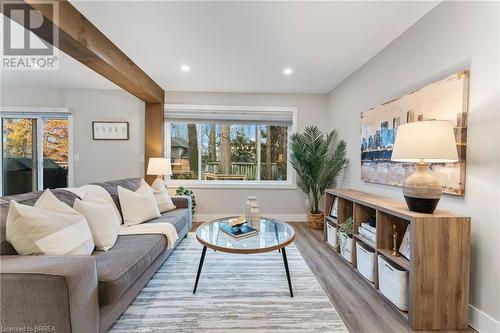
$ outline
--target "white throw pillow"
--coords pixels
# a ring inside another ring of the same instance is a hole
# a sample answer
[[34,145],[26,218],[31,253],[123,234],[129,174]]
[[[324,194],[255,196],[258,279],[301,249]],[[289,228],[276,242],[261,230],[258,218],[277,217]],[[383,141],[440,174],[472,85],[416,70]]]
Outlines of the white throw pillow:
[[151,187],[154,193],[154,196],[158,207],[161,213],[176,209],[176,207],[173,203],[172,200],[164,183],[160,178],[156,178]]
[[118,185],[118,194],[123,215],[124,223],[126,226],[138,224],[161,216],[160,212],[156,203],[153,191],[146,183],[143,183],[135,193]]
[[79,188],[86,190],[86,192],[85,197],[82,198],[86,201],[95,201],[94,199],[90,200],[87,198],[92,197],[97,197],[111,204],[115,213],[121,225],[121,223],[123,223],[121,214],[112,198],[108,191],[106,190],[102,187],[98,185],[88,184],[89,185],[84,185]]
[[65,188],[60,188],[60,189],[68,191],[73,193],[79,197],[80,198],[84,198],[87,192],[87,190],[81,187],[77,188],[71,187],[67,187]]
[[97,250],[107,251],[115,244],[120,230],[120,224],[121,224],[116,215],[111,204],[97,197],[92,198],[92,194],[90,199],[87,195],[84,200],[76,199],[73,206],[74,209],[85,216],[89,225],[95,245]]
[[94,248],[94,244],[89,226],[85,217],[58,199],[50,190],[46,190],[37,201],[34,206],[30,206],[18,203],[12,200],[10,203],[6,224],[6,238],[13,246],[20,255],[44,254],[55,255],[90,255]]

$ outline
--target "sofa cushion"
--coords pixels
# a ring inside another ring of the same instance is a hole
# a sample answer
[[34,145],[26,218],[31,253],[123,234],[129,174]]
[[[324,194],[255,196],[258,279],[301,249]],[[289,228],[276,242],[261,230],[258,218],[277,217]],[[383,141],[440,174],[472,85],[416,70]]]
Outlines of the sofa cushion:
[[187,209],[174,209],[176,210],[169,211],[161,214],[161,216],[145,223],[169,223],[173,224],[179,234],[184,227],[189,224],[189,219],[191,212]]
[[[93,201],[87,200],[88,194],[85,200],[76,199],[74,205],[74,209],[85,216],[91,231],[96,250],[108,251],[115,243],[120,231],[120,220],[112,205],[114,204],[103,200],[99,201],[99,197]],[[91,195],[89,199],[93,199]]]
[[124,188],[132,191],[136,191],[140,187],[142,180],[141,178],[128,178],[124,179],[116,180],[99,183],[93,183],[93,185],[98,185],[104,188],[111,196],[117,208],[121,213],[121,208],[119,200],[117,187],[120,186]]
[[118,191],[120,203],[122,211],[124,226],[129,226],[136,225],[161,216],[161,215],[154,196],[154,192],[148,184],[144,182],[137,191],[134,192],[118,186]]
[[159,209],[161,213],[167,212],[175,209],[176,207],[173,203],[169,193],[162,178],[156,178],[154,182],[152,183],[151,187],[154,192],[155,199],[157,203]]
[[6,224],[6,238],[14,247],[19,254],[26,255],[42,254],[53,255],[90,255],[95,248],[91,232],[86,217],[58,199],[50,190],[46,190],[40,197],[33,206],[21,204],[13,200],[11,201]]
[[[26,205],[33,206],[38,199],[43,193],[45,191],[38,191],[36,192],[31,192],[23,194],[8,196],[0,198],[0,255],[16,255],[17,253],[11,244],[6,239],[6,223],[11,199],[18,203]],[[78,198],[77,194],[61,189],[50,190],[58,199],[72,207],[73,207],[74,200]]]
[[119,221],[119,226],[123,222],[121,213],[115,203],[108,191],[101,186],[93,184],[82,185],[79,189],[85,191],[85,196],[81,197],[83,201],[97,202],[101,202],[103,201],[109,203],[112,207],[114,213]]
[[96,257],[99,285],[99,302],[101,306],[113,303],[117,300],[125,293],[153,262],[167,247],[167,240],[165,236],[161,235],[121,235],[113,247],[106,252],[96,251],[92,254]]

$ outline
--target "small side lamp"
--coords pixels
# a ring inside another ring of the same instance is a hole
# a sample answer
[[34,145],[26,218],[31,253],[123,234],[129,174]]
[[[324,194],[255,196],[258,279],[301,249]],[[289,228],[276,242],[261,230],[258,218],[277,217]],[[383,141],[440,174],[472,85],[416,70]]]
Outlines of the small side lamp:
[[163,158],[149,158],[147,170],[147,175],[156,175],[161,181],[165,175],[172,175],[172,171],[171,166],[169,159]]
[[401,125],[397,128],[397,134],[391,157],[391,161],[416,163],[415,172],[404,181],[403,189],[404,197],[408,207],[412,211],[426,213],[433,213],[436,208],[442,194],[442,186],[436,178],[429,173],[428,169],[429,163],[458,162],[458,157],[452,121],[431,120],[408,123]]

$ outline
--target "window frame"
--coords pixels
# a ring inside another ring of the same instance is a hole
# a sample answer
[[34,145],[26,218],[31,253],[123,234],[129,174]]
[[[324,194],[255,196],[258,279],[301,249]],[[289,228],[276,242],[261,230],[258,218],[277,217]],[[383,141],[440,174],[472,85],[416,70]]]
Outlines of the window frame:
[[[239,189],[244,188],[267,189],[297,189],[296,175],[290,162],[290,139],[293,134],[297,132],[297,115],[298,109],[295,107],[266,107],[256,106],[202,105],[180,104],[165,104],[165,115],[164,145],[165,149],[164,154],[165,158],[171,160],[171,126],[172,122],[169,122],[167,115],[170,110],[177,110],[181,109],[186,111],[195,110],[218,111],[239,111],[263,112],[262,114],[273,112],[285,112],[292,113],[292,125],[288,126],[287,135],[287,181],[269,180],[257,180],[235,181],[227,180],[223,181],[211,180],[203,180],[201,176],[202,171],[201,164],[201,142],[200,127],[197,123],[198,153],[198,180],[172,179],[170,175],[166,175],[167,188],[175,188],[179,186],[185,186],[191,188],[214,188]],[[261,135],[260,129],[256,138],[257,147],[257,178],[260,179],[261,154],[261,147],[260,143]],[[237,119],[233,122],[237,126]]]

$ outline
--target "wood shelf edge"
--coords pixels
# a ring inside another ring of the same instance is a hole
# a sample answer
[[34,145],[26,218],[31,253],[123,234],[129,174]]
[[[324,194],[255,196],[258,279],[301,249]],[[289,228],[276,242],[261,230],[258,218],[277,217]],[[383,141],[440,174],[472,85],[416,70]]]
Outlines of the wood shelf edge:
[[377,195],[351,189],[326,189],[325,193],[343,198],[368,207],[385,212],[389,214],[398,216],[404,219],[411,220],[418,218],[433,218],[444,217],[448,218],[453,217],[463,217],[444,210],[437,210],[432,214],[419,213],[410,211],[402,200],[396,200],[387,198]]
[[371,241],[366,238],[365,238],[359,234],[354,234],[354,238],[355,238],[372,249],[376,251],[376,245],[375,243]]
[[391,255],[391,251],[386,249],[377,249],[377,252],[383,256],[385,258],[393,263],[394,263],[400,266],[404,269],[408,271],[410,271],[410,263],[408,259],[401,255],[397,257]]

